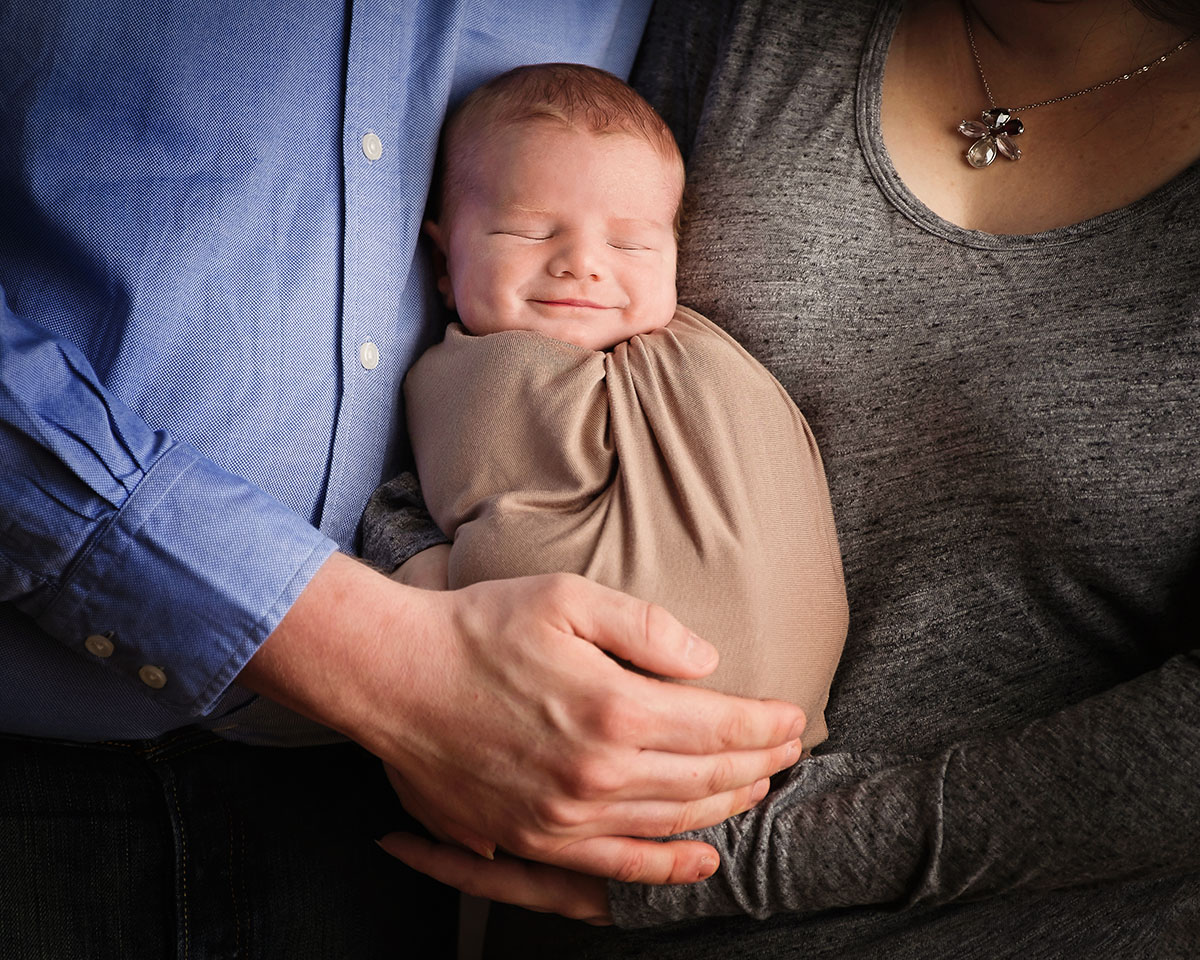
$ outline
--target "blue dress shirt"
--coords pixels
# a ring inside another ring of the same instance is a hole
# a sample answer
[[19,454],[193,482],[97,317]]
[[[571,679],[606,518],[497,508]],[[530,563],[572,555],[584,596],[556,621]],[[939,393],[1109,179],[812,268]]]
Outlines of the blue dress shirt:
[[480,82],[515,64],[550,60],[588,62],[627,75],[650,0],[419,0],[415,3],[270,0],[157,5],[115,0],[102,6],[65,1],[0,7],[0,731],[85,740],[146,737],[235,708],[249,697],[230,684],[331,551],[354,549],[358,518],[368,496],[403,458],[400,378],[436,330],[436,297],[416,240],[445,108]]

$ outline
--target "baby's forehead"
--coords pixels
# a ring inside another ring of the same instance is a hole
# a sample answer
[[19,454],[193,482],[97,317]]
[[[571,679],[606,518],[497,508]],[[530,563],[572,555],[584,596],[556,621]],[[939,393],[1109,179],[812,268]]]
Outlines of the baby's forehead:
[[[650,157],[661,171],[665,182],[677,181],[681,195],[683,184],[683,167],[678,154],[668,155],[637,129],[611,125],[596,129],[546,112],[517,118],[488,119],[476,125],[474,129],[459,128],[458,135],[447,142],[447,168],[454,172],[452,187],[460,191],[477,190],[482,186],[480,174],[485,170],[495,170],[505,163],[528,162],[538,163],[543,157],[537,147],[545,143],[547,153],[564,135],[584,137],[599,142],[614,140],[644,146],[637,163]],[[620,169],[632,162],[627,151],[593,154],[593,161],[609,159],[614,168]],[[498,149],[502,138],[510,143],[515,139],[521,146],[519,157],[511,149]]]
[[518,115],[479,115],[477,122],[462,124],[446,144],[447,152],[453,161],[462,155],[487,150],[488,145],[503,137],[515,136],[526,142],[549,141],[565,133],[602,140],[616,138],[629,139],[644,144],[665,164],[670,164],[674,159],[659,148],[631,122],[627,125],[611,123],[601,127],[578,122],[548,108],[536,112]]

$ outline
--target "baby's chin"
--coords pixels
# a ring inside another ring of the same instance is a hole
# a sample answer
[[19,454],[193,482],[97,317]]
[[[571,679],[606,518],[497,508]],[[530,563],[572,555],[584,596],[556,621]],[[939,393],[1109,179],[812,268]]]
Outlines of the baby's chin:
[[459,317],[464,327],[474,335],[479,336],[506,331],[522,330],[536,333],[589,350],[606,351],[635,336],[647,334],[668,325],[674,314],[674,310],[665,316],[630,319],[627,315],[620,314],[591,318],[587,307],[563,311],[560,317],[551,317],[528,314],[519,318],[498,322],[494,319],[475,323],[472,318]]

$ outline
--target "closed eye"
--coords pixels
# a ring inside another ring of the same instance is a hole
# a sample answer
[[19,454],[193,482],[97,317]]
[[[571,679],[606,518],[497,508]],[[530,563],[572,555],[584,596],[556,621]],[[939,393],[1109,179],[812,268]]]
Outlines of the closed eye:
[[645,246],[628,242],[616,241],[609,241],[608,245],[614,249],[630,251],[643,251],[651,249]]
[[538,241],[545,240],[550,238],[550,234],[537,231],[524,231],[500,230],[493,233],[495,235],[510,236],[533,241]]

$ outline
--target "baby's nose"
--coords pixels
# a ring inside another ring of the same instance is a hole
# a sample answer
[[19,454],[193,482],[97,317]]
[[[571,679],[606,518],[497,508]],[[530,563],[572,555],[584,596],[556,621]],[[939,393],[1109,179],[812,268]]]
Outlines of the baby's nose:
[[572,277],[576,279],[600,280],[603,273],[603,256],[597,244],[581,240],[565,242],[557,249],[547,268],[556,277]]

